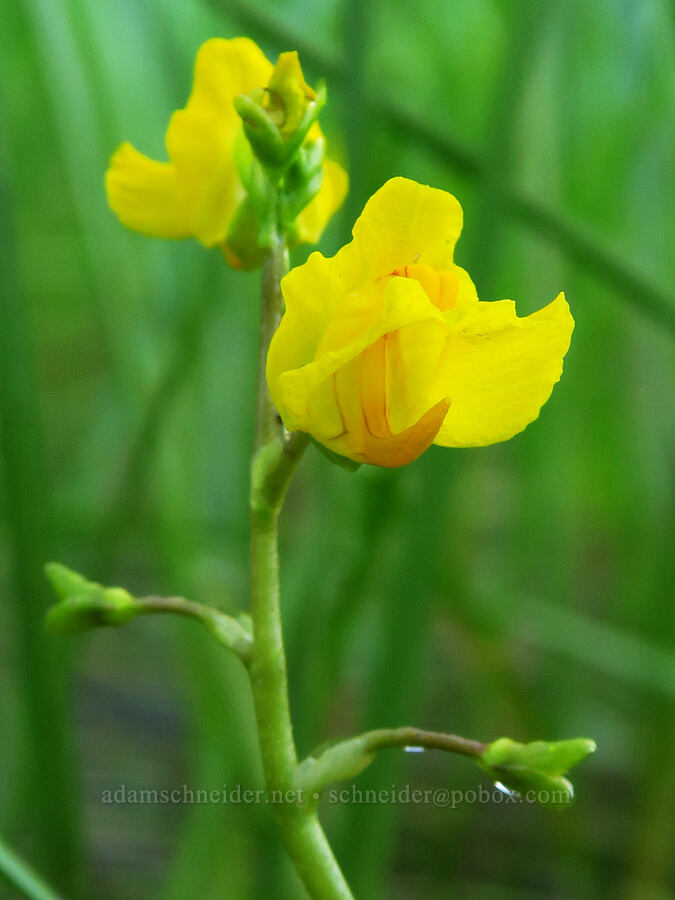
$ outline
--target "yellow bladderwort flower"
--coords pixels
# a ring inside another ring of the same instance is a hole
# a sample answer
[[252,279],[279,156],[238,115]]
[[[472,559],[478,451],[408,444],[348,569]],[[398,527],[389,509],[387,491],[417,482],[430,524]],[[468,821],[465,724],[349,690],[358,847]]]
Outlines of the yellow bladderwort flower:
[[[259,92],[284,138],[300,123],[307,100],[315,93],[305,85],[296,53],[281,54],[276,70],[253,41],[247,38],[224,39],[214,38],[201,45],[197,53],[192,91],[185,107],[172,114],[165,139],[169,162],[151,160],[128,143],[123,143],[112,157],[106,176],[108,203],[125,226],[151,236],[167,238],[196,238],[206,247],[222,246],[230,263],[240,265],[237,253],[227,246],[228,232],[247,194],[243,179],[254,160],[233,102],[239,95]],[[343,201],[347,185],[346,173],[337,163],[325,159],[320,189],[298,216],[293,236],[297,242],[316,242],[332,214]],[[303,150],[319,145],[323,152],[323,136],[316,122],[307,134]]]
[[453,263],[453,250],[462,228],[462,210],[455,196],[401,177],[388,181],[368,202],[353,229],[353,240],[330,259],[314,252],[303,266],[293,269],[281,282],[287,310],[270,346],[266,374],[272,397],[288,429],[305,431],[330,450],[358,462],[394,467],[410,463],[432,443],[452,447],[484,446],[509,439],[535,420],[561,374],[574,323],[563,294],[537,313],[519,319],[513,301],[480,302],[468,273]]

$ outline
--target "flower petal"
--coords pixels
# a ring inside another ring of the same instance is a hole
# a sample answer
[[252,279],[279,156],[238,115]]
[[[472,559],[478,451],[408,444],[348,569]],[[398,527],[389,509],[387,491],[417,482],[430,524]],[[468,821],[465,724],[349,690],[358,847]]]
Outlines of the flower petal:
[[198,107],[202,112],[207,111],[218,117],[232,117],[233,121],[239,121],[233,106],[233,100],[238,95],[266,85],[274,68],[257,45],[250,38],[241,37],[232,39],[212,38],[201,45],[196,56],[192,91],[187,104],[188,109]]
[[365,435],[363,453],[356,456],[356,460],[384,467],[394,468],[406,465],[420,456],[433,442],[436,434],[448,411],[450,401],[445,397],[428,411],[415,423],[403,432],[386,438],[376,437],[366,431]]
[[[453,269],[453,250],[462,228],[462,210],[456,198],[449,193],[400,177],[389,180],[370,198],[353,229],[353,240],[342,248],[330,259],[313,253],[308,262],[313,260],[312,278],[329,289],[338,284],[342,295],[362,288],[379,277],[403,270],[406,265],[428,265],[441,270]],[[470,293],[470,281],[464,270],[460,270],[462,294]],[[305,275],[299,274],[291,289],[294,294],[296,283],[300,294]],[[317,304],[323,303],[323,292],[316,295]],[[290,289],[291,272],[285,280]],[[301,273],[307,264],[294,271]]]
[[353,229],[354,240],[341,251],[352,261],[354,273],[361,283],[409,265],[427,265],[439,270],[449,270],[452,264],[454,248],[462,228],[462,209],[456,198],[447,192],[401,177],[389,179],[369,200]]
[[238,206],[245,194],[238,175],[233,150],[239,122],[235,117],[216,117],[209,112],[189,106],[172,114],[167,133],[167,148],[174,165],[177,180],[184,196],[190,199],[190,233],[209,248],[223,242]]
[[452,319],[453,313],[446,314],[450,327],[444,376],[452,405],[434,441],[438,445],[455,447],[482,446],[509,439],[535,420],[561,374],[563,358],[568,349],[574,324],[565,296],[561,293],[551,304],[529,316],[518,319],[512,301],[481,302]]
[[[419,284],[414,280],[402,278],[390,278],[386,285],[381,308],[364,304],[360,329],[358,321],[349,321],[349,329],[352,333],[348,342],[318,354],[317,359],[294,369],[284,364],[286,360],[307,350],[310,345],[304,344],[304,327],[298,327],[297,308],[293,320],[285,316],[272,341],[267,361],[267,379],[271,395],[287,426],[293,430],[304,430],[313,433],[312,424],[308,417],[309,401],[313,392],[339,369],[385,334],[411,324],[430,319],[442,320],[442,313],[431,303]],[[312,330],[312,338],[321,336],[315,320]],[[339,317],[337,322],[331,323],[333,336],[337,333],[340,324]]]
[[407,429],[429,409],[448,396],[444,364],[448,335],[448,326],[441,320],[431,319],[413,323],[387,335],[386,375],[387,419],[392,433],[397,434]]
[[197,53],[192,91],[185,109],[173,113],[167,132],[167,150],[176,167],[177,177],[186,195],[193,200],[191,232],[205,246],[210,247],[223,242],[238,206],[245,194],[236,168],[234,148],[241,123],[232,103],[238,94],[265,85],[272,71],[272,66],[254,42],[247,38],[224,39],[214,38],[203,43]]
[[403,432],[394,435],[384,436],[376,435],[369,431],[365,423],[358,431],[347,432],[336,439],[325,441],[326,446],[334,452],[352,459],[357,462],[391,468],[403,466],[415,460],[432,444],[440,426],[446,416],[449,406],[449,400],[443,399],[430,409],[416,422]]
[[282,372],[300,368],[313,360],[324,330],[339,306],[343,295],[343,288],[339,277],[332,272],[328,259],[318,252],[313,252],[305,264],[291,270],[280,282],[285,304],[285,311],[278,329],[272,339],[267,358],[267,379],[271,391]]
[[[363,271],[371,262],[367,246],[362,248],[355,239],[332,257],[325,257],[319,252],[312,253],[304,265],[294,268],[282,279],[281,287],[285,302],[286,311],[271,347],[268,359],[268,379],[284,371],[301,367],[312,360],[327,325],[350,292],[364,287],[374,279]],[[399,182],[403,193],[410,192],[410,186],[431,192],[438,205],[447,207],[448,235],[452,225],[458,235],[461,229],[461,209],[455,198],[444,192],[422,186],[403,178],[396,178],[386,183],[368,203],[360,221],[380,194],[387,194]],[[475,287],[467,271],[446,261],[445,269],[454,273],[457,278],[457,291],[454,304],[457,309],[478,303]],[[346,187],[347,175],[336,173],[337,165],[327,160],[325,181],[337,183],[339,193]],[[314,199],[299,218],[300,224],[318,198]],[[450,258],[453,252],[443,243],[443,253]],[[392,272],[398,266],[392,266],[385,272],[378,271],[376,277]],[[309,241],[313,237],[307,232],[303,239]],[[353,234],[360,233],[358,221]],[[403,269],[406,264],[403,260],[398,268]],[[412,258],[408,263],[414,265]]]
[[109,205],[125,226],[147,235],[168,238],[185,238],[191,236],[192,209],[177,178],[174,164],[154,161],[137,150],[126,141],[117,150],[111,159],[105,178],[105,186]]
[[[411,462],[429,447],[447,413],[449,402],[447,398],[442,398],[431,407],[426,409],[404,430],[394,433],[389,425],[386,399],[387,385],[386,356],[389,335],[385,335],[344,365],[319,387],[310,400],[310,417],[312,424],[312,434],[334,452],[348,457],[357,462],[389,467],[398,467]],[[335,411],[332,433],[316,431],[315,408],[324,424],[326,411],[331,406]]]

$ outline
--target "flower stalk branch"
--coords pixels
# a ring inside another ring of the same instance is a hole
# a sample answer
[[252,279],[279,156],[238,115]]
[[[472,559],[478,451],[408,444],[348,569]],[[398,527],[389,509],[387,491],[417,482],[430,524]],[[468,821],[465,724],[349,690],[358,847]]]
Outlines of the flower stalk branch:
[[193,619],[201,623],[225,647],[236,654],[247,665],[249,660],[252,641],[249,617],[242,613],[235,618],[213,607],[178,596],[148,596],[137,598],[121,587],[106,587],[88,579],[59,563],[52,562],[46,565],[46,573],[62,600],[50,609],[46,619],[47,628],[55,634],[73,634],[92,628],[123,625],[140,615],[170,613]]
[[389,748],[435,749],[467,756],[478,762],[488,745],[456,735],[423,730],[410,726],[376,730],[331,745],[318,755],[308,757],[299,765],[297,773],[297,786],[313,796],[331,784],[355,777],[373,761],[378,751]]
[[413,727],[407,726],[394,729],[382,729],[369,732],[362,736],[366,747],[373,752],[388,748],[409,747],[440,750],[474,758],[479,758],[488,746],[484,743],[456,735],[424,730]]
[[154,596],[140,597],[135,603],[137,614],[171,613],[194,619],[204,625],[207,629],[219,642],[237,655],[248,666],[252,643],[250,624],[244,615],[235,618],[209,606],[177,596],[166,597]]

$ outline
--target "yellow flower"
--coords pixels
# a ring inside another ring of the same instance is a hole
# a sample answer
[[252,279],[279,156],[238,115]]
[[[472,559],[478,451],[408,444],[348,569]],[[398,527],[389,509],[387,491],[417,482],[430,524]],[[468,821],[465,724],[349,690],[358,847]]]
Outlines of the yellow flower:
[[[197,52],[192,91],[185,107],[171,116],[166,136],[169,162],[155,161],[142,154],[129,143],[123,143],[113,155],[106,176],[106,189],[109,204],[124,225],[147,235],[168,238],[197,238],[206,248],[224,244],[236,212],[246,195],[236,162],[250,153],[233,102],[237,95],[267,86],[275,70],[255,43],[247,38],[224,39],[214,38],[203,44]],[[346,174],[337,163],[326,160],[321,188],[297,219],[297,239],[302,242],[315,242],[346,193]],[[288,96],[293,87],[288,72],[299,74],[300,82],[296,89],[305,88],[296,53],[282,54],[277,81],[281,80],[282,96]],[[314,125],[306,140],[323,139],[319,128]],[[297,98],[289,113],[295,118],[299,104]],[[236,265],[237,261],[230,253],[227,258]]]
[[513,301],[480,302],[468,273],[453,263],[453,250],[462,228],[462,211],[457,199],[448,193],[402,178],[391,179],[369,200],[354,227],[353,240],[330,259],[314,252],[305,264],[291,271],[281,282],[287,310],[271,343],[267,361],[267,379],[271,395],[288,429],[306,431],[332,451],[358,461],[394,468],[412,461],[432,443],[455,447],[481,446],[507,440],[535,420],[561,374],[574,323],[562,292],[552,303],[528,317],[517,318]]

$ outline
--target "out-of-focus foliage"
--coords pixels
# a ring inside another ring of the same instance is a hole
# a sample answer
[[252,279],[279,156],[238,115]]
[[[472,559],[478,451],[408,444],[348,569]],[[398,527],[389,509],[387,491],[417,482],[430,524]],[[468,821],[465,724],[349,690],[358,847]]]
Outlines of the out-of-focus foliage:
[[[151,620],[74,639],[44,635],[40,624],[47,596],[41,563],[55,557],[105,584],[124,584],[134,593],[175,593],[234,609],[246,596],[247,485],[256,356],[257,277],[228,271],[219,256],[191,243],[158,242],[125,232],[105,206],[102,179],[108,157],[123,139],[159,158],[167,115],[186,101],[195,49],[209,36],[249,34],[271,57],[298,48],[308,80],[326,76],[330,100],[321,123],[350,168],[352,189],[343,218],[332,224],[321,246],[334,253],[370,193],[396,173],[452,191],[464,205],[466,226],[455,259],[471,271],[482,299],[516,298],[524,315],[565,290],[577,324],[564,375],[538,421],[509,443],[479,450],[431,450],[406,470],[342,472],[310,447],[284,511],[282,549],[284,606],[293,710],[300,750],[364,728],[415,724],[489,741],[505,733],[522,742],[588,733],[599,751],[576,775],[577,803],[561,814],[525,804],[325,804],[326,827],[359,898],[667,897],[672,853],[673,730],[671,489],[673,188],[675,83],[673,8],[666,0],[537,2],[396,0],[272,0],[254,5],[235,0],[0,0],[0,266],[0,833],[74,895],[102,898],[301,897],[264,807],[253,803],[119,803],[131,790],[257,788],[261,783],[248,686],[239,664],[190,622]],[[359,778],[355,787],[477,790],[480,776],[462,759],[387,751]]]

